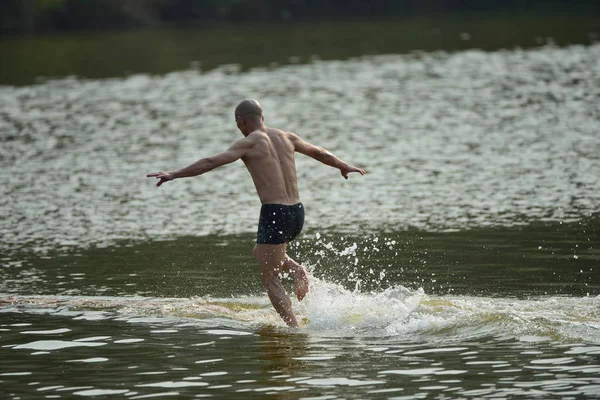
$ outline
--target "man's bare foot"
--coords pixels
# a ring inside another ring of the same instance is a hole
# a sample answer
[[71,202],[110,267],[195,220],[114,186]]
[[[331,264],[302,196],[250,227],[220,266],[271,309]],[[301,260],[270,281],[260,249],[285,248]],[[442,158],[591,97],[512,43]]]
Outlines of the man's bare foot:
[[299,266],[293,269],[293,275],[296,295],[298,300],[301,301],[309,291],[309,286],[308,277],[305,269],[303,266]]

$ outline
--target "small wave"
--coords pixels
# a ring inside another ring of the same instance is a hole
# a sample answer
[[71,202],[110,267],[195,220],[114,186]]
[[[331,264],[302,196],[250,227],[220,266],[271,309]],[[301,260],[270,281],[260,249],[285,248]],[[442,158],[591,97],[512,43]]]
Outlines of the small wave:
[[581,340],[592,342],[600,342],[600,297],[543,297],[535,299],[518,299],[462,296],[429,296],[421,289],[412,291],[402,286],[396,286],[379,292],[363,293],[347,290],[336,284],[314,279],[313,289],[300,309],[306,314],[308,320],[307,329],[327,331],[337,335],[343,332],[374,336],[397,337],[407,340],[418,340],[439,341],[456,340],[461,341],[484,337],[491,337],[524,341]]
[[[313,278],[311,291],[302,303],[294,302],[294,307],[303,323],[302,331],[321,336],[353,336],[391,338],[403,341],[419,341],[442,342],[471,340],[486,337],[527,342],[560,341],[578,340],[590,343],[600,343],[600,297],[546,297],[524,300],[518,299],[462,296],[429,296],[421,289],[412,291],[402,286],[397,286],[378,292],[364,293],[348,290],[337,284]],[[25,312],[76,315],[80,318],[97,319],[117,318],[131,322],[160,322],[172,325],[175,321],[210,326],[221,326],[248,331],[266,325],[284,328],[283,323],[272,308],[266,297],[243,296],[224,299],[202,298],[179,298],[32,296],[18,296],[0,295],[0,312]]]

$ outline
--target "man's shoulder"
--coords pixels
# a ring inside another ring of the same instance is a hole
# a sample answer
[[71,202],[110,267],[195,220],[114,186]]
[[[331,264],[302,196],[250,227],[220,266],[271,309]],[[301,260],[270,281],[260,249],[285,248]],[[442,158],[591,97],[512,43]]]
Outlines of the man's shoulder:
[[[284,141],[294,143],[299,137],[292,132],[285,131],[281,129],[277,128],[270,128],[270,127],[265,130],[259,129],[250,133],[245,139],[254,144],[260,143],[264,141],[268,142],[272,142],[276,137],[284,139]],[[281,142],[278,139],[277,142]]]
[[280,136],[292,141],[298,139],[298,135],[292,132],[283,130],[278,128],[269,128],[268,130],[269,134]]
[[285,131],[281,129],[277,128],[270,128],[270,127],[263,130],[259,129],[250,133],[246,138],[251,141],[271,140],[275,137],[280,137],[284,138],[288,140],[293,140],[298,137],[294,133]]
[[266,132],[259,129],[260,130],[256,130],[247,135],[244,139],[247,141],[254,142],[263,139],[267,136]]
[[274,128],[270,127],[265,131],[269,134],[282,135],[286,135],[289,133],[279,128]]

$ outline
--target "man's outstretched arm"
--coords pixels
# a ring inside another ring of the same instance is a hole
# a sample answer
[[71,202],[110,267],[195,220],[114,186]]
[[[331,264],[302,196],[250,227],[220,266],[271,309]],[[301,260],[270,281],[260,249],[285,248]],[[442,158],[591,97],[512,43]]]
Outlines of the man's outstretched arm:
[[153,177],[159,179],[157,186],[161,186],[165,182],[180,178],[198,176],[224,165],[231,163],[243,157],[252,146],[251,141],[246,138],[236,141],[227,151],[214,156],[203,158],[187,166],[187,167],[169,172],[158,172],[147,174],[146,177]]
[[297,135],[290,133],[290,138],[294,145],[296,151],[300,153],[308,156],[322,163],[340,170],[342,176],[346,179],[348,179],[348,174],[352,172],[356,172],[363,175],[367,172],[362,169],[352,166],[341,160],[333,154],[325,149],[314,145],[304,141]]

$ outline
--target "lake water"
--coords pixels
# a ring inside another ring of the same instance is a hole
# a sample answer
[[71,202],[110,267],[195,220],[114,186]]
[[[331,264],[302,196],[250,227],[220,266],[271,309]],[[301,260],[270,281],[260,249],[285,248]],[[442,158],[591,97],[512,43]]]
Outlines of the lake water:
[[[0,391],[6,399],[53,398],[368,398],[591,398],[600,397],[600,172],[600,44],[489,51],[473,50],[380,55],[240,70],[237,66],[102,79],[65,78],[22,87],[0,87],[1,242],[0,247]],[[243,163],[235,163],[201,177],[173,182],[158,188],[144,174],[179,167],[222,150],[240,136],[233,121],[233,107],[246,96],[261,100],[267,124],[293,131],[369,172],[344,181],[336,171],[299,155],[297,160],[301,194],[307,213],[305,233],[289,250],[313,274],[309,296],[293,306],[303,321],[300,329],[288,329],[274,312],[260,286],[256,263],[251,256],[260,205]]]

